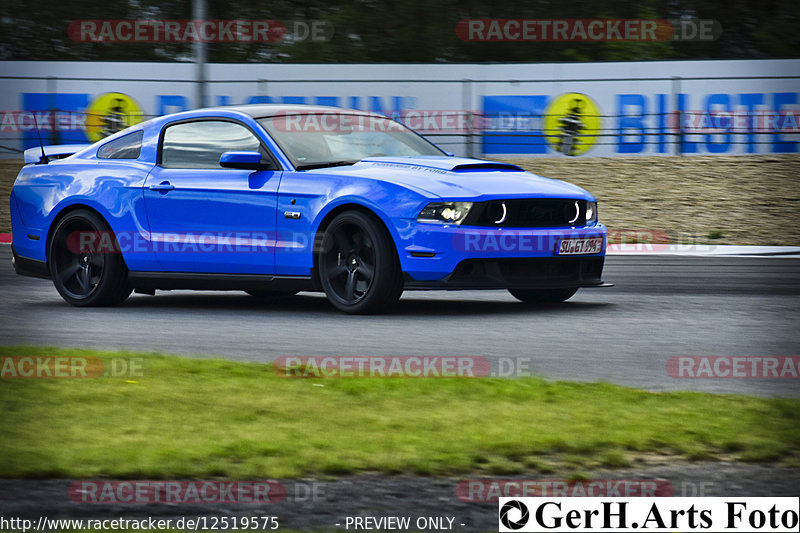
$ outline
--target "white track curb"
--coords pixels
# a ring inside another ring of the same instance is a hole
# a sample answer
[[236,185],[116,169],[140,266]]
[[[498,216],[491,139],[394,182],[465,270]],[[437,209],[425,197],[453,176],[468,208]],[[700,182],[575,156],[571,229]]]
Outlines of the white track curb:
[[796,258],[800,257],[800,247],[782,246],[752,246],[730,245],[691,244],[642,244],[625,244],[609,245],[607,249],[607,255],[664,255],[687,256],[747,256],[770,257],[791,257]]

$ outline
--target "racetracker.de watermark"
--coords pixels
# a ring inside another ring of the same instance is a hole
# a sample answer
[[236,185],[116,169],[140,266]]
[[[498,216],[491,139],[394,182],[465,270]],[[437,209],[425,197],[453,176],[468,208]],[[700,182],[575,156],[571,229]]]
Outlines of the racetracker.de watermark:
[[1,356],[0,361],[0,379],[79,379],[109,377],[132,378],[142,377],[146,374],[148,365],[146,359],[139,357],[117,357],[105,358],[78,356]]
[[270,120],[270,126],[277,131],[296,133],[347,133],[355,131],[370,131],[385,132],[404,131],[403,125],[415,131],[434,132],[464,133],[479,131],[485,128],[490,122],[479,112],[470,110],[407,109],[393,112],[386,116],[348,111],[289,111],[276,113]]
[[279,377],[296,378],[441,378],[453,377],[474,378],[509,378],[528,377],[533,375],[533,357],[496,357],[491,359],[479,356],[280,356],[273,364],[274,371]]
[[546,228],[531,230],[500,229],[496,228],[485,229],[471,228],[453,234],[451,241],[454,249],[461,252],[495,254],[499,252],[512,254],[523,253],[533,253],[544,254],[557,253],[563,240],[584,239],[591,241],[592,246],[586,248],[585,254],[596,254],[602,252],[603,246],[603,233],[594,233],[584,234],[585,230],[550,230]]
[[486,377],[491,375],[491,364],[488,358],[473,356],[280,356],[273,364],[274,371],[279,377],[302,378],[351,378],[374,377]]
[[666,371],[671,378],[690,379],[800,379],[800,356],[677,356],[669,358],[666,364]]
[[614,479],[572,480],[536,479],[532,480],[516,479],[472,479],[460,481],[456,487],[456,495],[459,500],[472,503],[497,502],[502,497],[641,497],[672,496],[676,494],[672,484],[665,480],[624,480]]
[[460,20],[456,26],[456,34],[461,40],[471,42],[601,42],[612,41],[635,42],[685,41],[714,41],[722,35],[722,27],[718,21],[709,19],[686,19],[676,20],[654,19],[504,19],[477,18]]
[[619,255],[626,254],[643,255],[666,252],[673,253],[707,254],[712,253],[720,247],[708,242],[715,237],[679,232],[669,232],[659,229],[613,229],[609,228],[607,236],[608,242],[606,249],[606,253]]
[[284,21],[265,19],[203,20],[110,20],[87,19],[71,21],[67,29],[68,37],[73,41],[88,43],[102,42],[111,43],[184,43],[203,42],[226,43],[274,43],[282,40],[296,42],[302,41],[323,42],[329,41],[333,35],[333,26],[324,20],[304,20]]
[[145,253],[249,253],[272,252],[276,247],[284,251],[303,251],[309,248],[311,239],[307,234],[292,232],[241,231],[237,232],[196,232],[174,233],[148,232],[74,231],[67,236],[66,243],[67,249],[73,253],[107,254],[118,253],[128,254]]
[[669,235],[665,231],[658,229],[609,229],[607,237],[608,241],[607,251],[617,253],[654,252],[659,252],[668,249],[671,240]]
[[174,480],[157,481],[149,480],[129,481],[107,480],[80,480],[72,483],[69,488],[69,498],[74,502],[84,504],[260,504],[279,503],[287,498],[287,487],[280,482],[271,480],[259,481]]

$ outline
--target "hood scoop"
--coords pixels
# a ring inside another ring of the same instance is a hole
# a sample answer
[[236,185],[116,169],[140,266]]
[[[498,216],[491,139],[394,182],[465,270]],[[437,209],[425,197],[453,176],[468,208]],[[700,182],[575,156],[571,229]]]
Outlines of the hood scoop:
[[509,172],[525,172],[522,168],[512,164],[491,162],[477,162],[473,163],[467,163],[454,166],[450,171],[458,173],[479,172],[490,172],[494,171]]
[[443,171],[464,174],[475,172],[526,172],[519,167],[510,163],[500,163],[493,161],[486,161],[482,159],[473,159],[468,157],[424,156],[396,157],[382,156],[384,157],[369,157],[361,160],[361,162],[394,167],[405,167],[409,170],[418,171],[439,172]]
[[388,166],[406,166],[410,169],[434,171],[444,171],[458,173],[501,172],[524,172],[524,170],[516,165],[470,158],[427,156],[393,157],[384,156],[382,157],[372,157],[363,159],[362,162]]

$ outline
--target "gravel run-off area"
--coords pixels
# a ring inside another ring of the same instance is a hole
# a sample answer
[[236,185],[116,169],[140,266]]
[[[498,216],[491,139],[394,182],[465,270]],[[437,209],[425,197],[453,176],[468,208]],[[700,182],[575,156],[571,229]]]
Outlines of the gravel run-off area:
[[[639,239],[642,243],[652,236],[660,243],[664,241],[683,244],[800,245],[800,225],[792,222],[800,207],[800,155],[753,155],[749,156],[667,156],[612,158],[533,158],[508,160],[536,174],[569,181],[587,189],[598,198],[601,221],[607,225],[618,242]],[[21,165],[20,160],[0,160],[0,232],[10,232],[9,197],[12,185]]]

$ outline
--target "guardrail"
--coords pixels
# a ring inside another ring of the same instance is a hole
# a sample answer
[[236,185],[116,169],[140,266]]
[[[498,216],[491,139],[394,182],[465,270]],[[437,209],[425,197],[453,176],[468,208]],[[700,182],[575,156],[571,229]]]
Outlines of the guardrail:
[[[553,146],[562,146],[571,137],[575,142],[594,146],[617,145],[621,139],[636,138],[636,142],[645,146],[669,146],[672,153],[684,154],[687,143],[698,142],[691,139],[695,136],[735,136],[725,142],[735,145],[762,145],[793,142],[782,140],[782,135],[800,133],[798,113],[791,111],[781,114],[760,112],[756,113],[708,113],[688,112],[654,113],[635,115],[583,114],[564,120],[568,115],[539,113],[487,114],[468,111],[406,110],[408,111],[387,114],[438,144],[445,146],[454,144],[471,146],[478,151],[484,146],[500,140],[507,146],[540,146],[544,143]],[[20,142],[29,145],[38,144],[37,128],[44,144],[86,142],[85,127],[91,120],[108,135],[126,127],[157,116],[150,114],[109,116],[61,109],[28,111],[4,111],[0,120],[5,134],[0,136],[0,150],[16,153],[24,151],[10,144]],[[655,126],[641,125],[635,128],[625,127],[624,120],[633,117],[654,122]],[[604,126],[591,128],[581,124],[583,120],[599,119]],[[550,128],[543,125],[551,119],[562,124]]]

